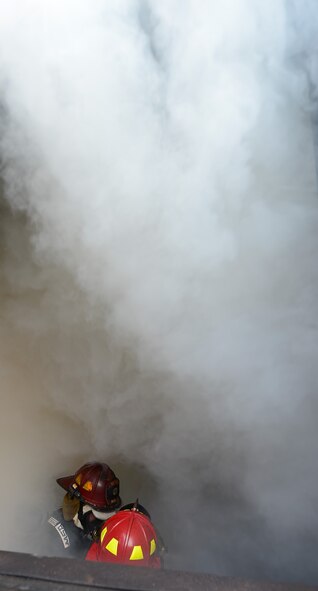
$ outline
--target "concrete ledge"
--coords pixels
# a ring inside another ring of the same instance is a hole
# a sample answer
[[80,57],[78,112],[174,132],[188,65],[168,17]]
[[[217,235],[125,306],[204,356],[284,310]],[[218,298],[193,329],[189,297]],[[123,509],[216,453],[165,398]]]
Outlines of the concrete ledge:
[[90,591],[94,589],[103,589],[111,591],[188,591],[192,590],[203,591],[303,591],[318,590],[318,586],[314,587],[280,583],[279,584],[236,579],[203,574],[172,571],[163,571],[134,567],[120,567],[74,559],[45,557],[38,557],[32,555],[12,552],[0,551],[0,591],[12,590],[29,591]]

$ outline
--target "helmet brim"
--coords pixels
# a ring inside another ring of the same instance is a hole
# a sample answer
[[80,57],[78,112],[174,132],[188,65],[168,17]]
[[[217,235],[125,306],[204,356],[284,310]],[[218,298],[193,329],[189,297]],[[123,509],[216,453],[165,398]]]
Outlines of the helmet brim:
[[75,475],[73,475],[69,476],[63,477],[56,479],[56,481],[64,490],[68,491],[70,486],[75,482]]
[[85,560],[98,561],[99,561],[99,548],[98,543],[94,542],[93,542],[88,551],[85,557]]

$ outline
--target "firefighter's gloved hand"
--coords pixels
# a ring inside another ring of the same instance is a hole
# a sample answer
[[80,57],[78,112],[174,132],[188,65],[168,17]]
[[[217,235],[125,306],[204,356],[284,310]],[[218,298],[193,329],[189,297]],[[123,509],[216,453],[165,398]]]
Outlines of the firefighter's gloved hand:
[[71,521],[78,512],[80,508],[80,501],[75,497],[70,495],[70,493],[66,493],[66,494],[63,499],[62,509],[64,521]]

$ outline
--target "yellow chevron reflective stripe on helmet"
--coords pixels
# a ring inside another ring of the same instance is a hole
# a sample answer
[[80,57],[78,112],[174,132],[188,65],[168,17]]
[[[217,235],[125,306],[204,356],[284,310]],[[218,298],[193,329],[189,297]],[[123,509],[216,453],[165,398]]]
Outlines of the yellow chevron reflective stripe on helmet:
[[144,558],[143,552],[141,546],[134,546],[130,558],[130,560],[140,560]]
[[108,544],[106,545],[106,549],[111,553],[116,556],[117,556],[118,548],[118,541],[116,538],[112,538]]
[[100,537],[101,543],[102,543],[107,532],[107,527],[105,527],[102,531]]
[[154,539],[152,539],[150,543],[150,556],[153,555],[156,549],[156,543]]

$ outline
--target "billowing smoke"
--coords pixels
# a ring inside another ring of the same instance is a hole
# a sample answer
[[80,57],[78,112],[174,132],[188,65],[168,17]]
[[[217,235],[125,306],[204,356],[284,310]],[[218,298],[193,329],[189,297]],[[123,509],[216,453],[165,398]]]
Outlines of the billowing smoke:
[[201,0],[65,0],[1,0],[0,42],[2,202],[1,209],[1,443],[3,520],[0,538],[2,548],[41,552],[45,547],[46,515],[62,498],[54,479],[95,458],[108,461],[120,476],[124,501],[137,497],[148,506],[169,547],[168,566],[234,575],[310,581],[318,581],[317,367],[318,211],[314,126],[316,106],[318,8],[314,0]]

